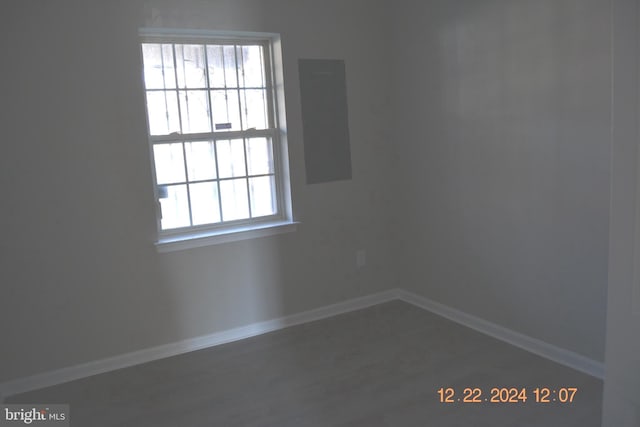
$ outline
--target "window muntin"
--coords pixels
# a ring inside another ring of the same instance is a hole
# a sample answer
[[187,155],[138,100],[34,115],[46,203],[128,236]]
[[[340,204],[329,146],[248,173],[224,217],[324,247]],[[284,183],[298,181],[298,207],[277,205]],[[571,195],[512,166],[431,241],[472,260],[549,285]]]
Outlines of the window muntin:
[[153,159],[155,186],[159,209],[158,225],[161,234],[213,228],[282,218],[278,140],[275,124],[271,76],[270,47],[268,40],[244,40],[210,39],[198,43],[152,38],[143,40],[142,50],[149,130]]

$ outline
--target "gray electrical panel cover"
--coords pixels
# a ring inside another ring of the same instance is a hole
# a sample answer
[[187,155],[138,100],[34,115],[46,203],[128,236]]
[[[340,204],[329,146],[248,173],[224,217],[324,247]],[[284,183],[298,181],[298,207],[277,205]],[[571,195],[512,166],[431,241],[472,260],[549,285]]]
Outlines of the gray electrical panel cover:
[[299,69],[305,158],[307,184],[311,184],[343,180],[350,180],[352,176],[348,121],[345,62],[341,60],[299,59]]

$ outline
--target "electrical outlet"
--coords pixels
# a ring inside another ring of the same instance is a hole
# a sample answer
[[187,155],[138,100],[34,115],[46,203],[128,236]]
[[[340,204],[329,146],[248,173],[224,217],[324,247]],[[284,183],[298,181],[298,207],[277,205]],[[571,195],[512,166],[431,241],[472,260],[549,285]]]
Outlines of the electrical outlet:
[[357,268],[361,268],[365,266],[366,264],[366,254],[365,250],[361,249],[356,251],[356,266]]

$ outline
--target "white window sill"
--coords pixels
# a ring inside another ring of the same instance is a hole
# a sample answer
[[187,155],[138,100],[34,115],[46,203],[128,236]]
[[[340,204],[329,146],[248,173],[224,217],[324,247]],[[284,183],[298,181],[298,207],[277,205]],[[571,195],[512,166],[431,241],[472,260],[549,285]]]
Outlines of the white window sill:
[[290,221],[279,221],[261,224],[253,224],[234,228],[211,232],[212,231],[163,237],[155,243],[158,252],[163,253],[215,245],[225,243],[287,233],[296,231],[298,222]]

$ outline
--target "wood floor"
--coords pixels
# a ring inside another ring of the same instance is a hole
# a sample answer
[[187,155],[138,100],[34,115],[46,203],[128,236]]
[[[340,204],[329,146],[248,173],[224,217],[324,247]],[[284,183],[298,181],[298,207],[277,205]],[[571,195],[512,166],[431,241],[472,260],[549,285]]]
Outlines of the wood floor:
[[[399,301],[395,301],[366,309],[232,343],[11,397],[7,403],[69,403],[71,407],[71,425],[77,427],[126,426],[136,427],[257,426],[351,426],[518,427],[600,427],[602,381],[554,363]],[[490,388],[497,387],[527,388],[527,403],[457,403],[465,387],[483,390],[482,400],[489,398]],[[534,387],[577,387],[574,403],[534,403]],[[454,388],[456,403],[441,403],[437,389]]]

